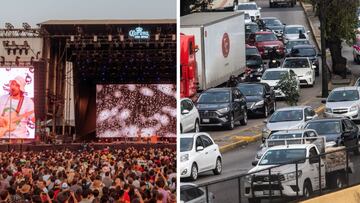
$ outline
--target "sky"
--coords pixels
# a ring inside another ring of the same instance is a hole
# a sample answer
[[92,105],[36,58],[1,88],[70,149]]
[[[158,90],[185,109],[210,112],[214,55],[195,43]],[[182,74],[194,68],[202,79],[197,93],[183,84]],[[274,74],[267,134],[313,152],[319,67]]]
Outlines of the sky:
[[36,27],[36,24],[49,20],[73,20],[88,19],[92,20],[99,19],[148,19],[176,19],[176,0],[3,0],[1,5],[0,20],[0,27],[4,29],[6,21],[12,24],[16,27],[22,27],[23,22],[29,23],[32,27]]

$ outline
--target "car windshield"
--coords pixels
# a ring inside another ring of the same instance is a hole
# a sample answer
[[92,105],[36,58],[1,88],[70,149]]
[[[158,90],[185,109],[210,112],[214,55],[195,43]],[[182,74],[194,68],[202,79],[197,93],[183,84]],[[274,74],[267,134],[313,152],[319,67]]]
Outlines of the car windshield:
[[295,56],[303,57],[316,56],[316,52],[314,48],[296,48],[298,49],[293,49],[291,52],[292,55]]
[[282,26],[282,23],[277,19],[263,19],[264,23],[268,26]]
[[288,73],[287,71],[265,71],[264,76],[263,74],[262,80],[280,80],[282,76]]
[[287,34],[299,34],[299,30],[301,30],[303,34],[305,34],[305,30],[304,27],[285,27],[284,33]]
[[246,58],[246,65],[250,67],[248,68],[252,68],[252,65],[260,65],[262,64],[262,60],[261,56],[257,55],[247,55]]
[[246,24],[245,27],[245,32],[248,33],[253,33],[259,31],[258,25],[254,24]]
[[285,110],[283,111],[276,111],[271,117],[269,121],[271,123],[280,122],[295,121],[299,121],[303,120],[303,111],[301,110]]
[[256,4],[239,4],[238,6],[238,10],[257,10],[257,8]]
[[258,48],[246,48],[246,56],[251,55],[259,55],[259,53],[257,49]]
[[336,134],[342,133],[341,132],[341,126],[340,121],[323,121],[319,122],[311,122],[307,124],[305,128],[307,129],[311,129],[315,130],[318,134],[319,135]]
[[304,160],[300,162],[304,162],[306,157],[306,150],[304,149],[281,149],[277,150],[268,150],[263,156],[259,163],[259,165],[274,165],[292,162],[298,160],[304,159]]
[[287,49],[289,49],[293,48],[293,46],[306,44],[310,44],[311,43],[307,40],[291,40],[287,42],[285,46],[286,46]]
[[327,100],[327,102],[339,102],[350,101],[354,101],[359,100],[359,95],[358,90],[343,90],[339,91],[332,91]]
[[264,92],[264,89],[262,85],[247,85],[239,84],[238,87],[242,93],[246,96],[262,96]]
[[290,133],[288,134],[275,134],[271,135],[270,139],[285,139],[296,138],[300,138],[302,137],[302,133]]
[[227,91],[220,91],[218,92],[206,92],[201,94],[198,100],[198,103],[226,103],[230,102],[230,93]]
[[297,68],[310,68],[309,65],[309,63],[307,59],[286,59],[283,64],[283,68],[292,68],[290,69]]
[[274,35],[276,34],[270,33],[266,34],[257,34],[256,37],[256,42],[269,41],[276,41],[279,39]]
[[192,150],[193,144],[193,138],[181,138],[180,141],[180,152],[184,152]]

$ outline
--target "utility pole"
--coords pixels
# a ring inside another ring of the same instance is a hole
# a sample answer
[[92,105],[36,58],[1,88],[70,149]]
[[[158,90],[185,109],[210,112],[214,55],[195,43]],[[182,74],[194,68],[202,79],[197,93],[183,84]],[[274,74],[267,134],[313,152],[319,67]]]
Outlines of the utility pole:
[[328,94],[328,72],[326,60],[326,51],[325,32],[326,19],[325,8],[325,0],[319,0],[320,12],[320,19],[319,17],[320,22],[321,40],[321,48],[322,74],[322,96],[323,98],[327,98]]

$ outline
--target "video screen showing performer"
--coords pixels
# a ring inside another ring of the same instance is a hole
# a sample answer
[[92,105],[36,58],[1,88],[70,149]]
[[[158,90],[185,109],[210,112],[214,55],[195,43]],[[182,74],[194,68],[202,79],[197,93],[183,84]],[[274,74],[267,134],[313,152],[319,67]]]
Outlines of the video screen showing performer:
[[[0,92],[2,96],[0,98],[0,139],[33,139],[35,134],[35,120],[33,96],[33,76],[28,68],[13,68],[10,70],[6,70],[0,69],[0,74],[4,77],[2,80],[2,88]],[[5,72],[8,75],[5,78]],[[11,78],[9,82],[8,78]]]
[[96,123],[97,127],[97,137],[102,138],[114,138],[118,137],[133,138],[149,138],[153,136],[162,137],[176,137],[176,86],[171,84],[127,84],[125,85],[113,84],[107,85],[97,85],[97,97],[96,95],[97,117]]

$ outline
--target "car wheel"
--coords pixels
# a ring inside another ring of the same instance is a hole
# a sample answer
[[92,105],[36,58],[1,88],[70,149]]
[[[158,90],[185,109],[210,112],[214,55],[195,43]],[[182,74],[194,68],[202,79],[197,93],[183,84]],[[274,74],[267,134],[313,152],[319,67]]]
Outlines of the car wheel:
[[243,119],[240,121],[241,125],[247,125],[247,121],[248,117],[247,118],[247,113],[246,108],[243,116]]
[[267,118],[269,114],[268,106],[265,104],[264,107],[264,117]]
[[303,195],[306,199],[310,197],[312,193],[312,188],[311,183],[307,180],[306,180],[303,187]]
[[249,198],[248,201],[250,203],[261,203],[261,199],[257,198]]
[[195,121],[194,132],[196,132],[196,133],[200,132],[200,130],[199,121],[197,120]]
[[216,161],[215,169],[213,169],[213,173],[216,175],[217,175],[221,174],[222,170],[222,162],[220,158],[218,157]]
[[233,130],[235,126],[234,115],[232,114],[231,113],[229,125],[228,126],[229,130]]
[[198,177],[198,169],[196,164],[194,163],[193,162],[191,169],[191,176],[190,177],[192,181],[196,181]]

